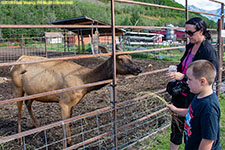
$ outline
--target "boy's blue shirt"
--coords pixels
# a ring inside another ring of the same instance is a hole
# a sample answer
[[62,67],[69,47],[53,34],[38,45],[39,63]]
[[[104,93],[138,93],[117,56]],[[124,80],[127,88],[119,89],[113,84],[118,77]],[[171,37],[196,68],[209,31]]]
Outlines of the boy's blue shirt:
[[191,104],[189,105],[185,119],[184,131],[185,135],[185,150],[198,150],[200,143],[202,139],[214,140],[213,147],[212,145],[212,150],[219,150],[221,149],[220,142],[220,124],[219,126],[220,118],[220,108],[218,99],[215,93],[200,99],[197,98],[197,94],[194,98]]

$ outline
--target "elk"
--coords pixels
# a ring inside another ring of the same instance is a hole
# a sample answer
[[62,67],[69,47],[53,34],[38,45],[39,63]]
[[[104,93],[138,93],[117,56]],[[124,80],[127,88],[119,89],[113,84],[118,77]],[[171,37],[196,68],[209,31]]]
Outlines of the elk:
[[[14,93],[15,97],[21,97],[25,95],[30,95],[50,91],[71,87],[77,86],[89,83],[105,80],[113,78],[113,60],[111,56],[107,61],[97,67],[93,69],[82,66],[71,61],[59,61],[61,60],[54,61],[42,62],[30,64],[15,65],[11,67],[10,73],[12,80],[14,89]],[[87,88],[74,90],[58,94],[41,97],[35,99],[27,100],[25,102],[27,108],[30,116],[35,127],[38,127],[38,124],[33,114],[32,109],[32,102],[35,100],[41,102],[54,102],[59,103],[61,110],[62,120],[72,117],[71,113],[74,106],[79,103],[86,94],[94,90],[99,89],[106,85],[99,85],[97,86]],[[131,59],[131,56],[123,54],[116,56],[116,72],[119,74],[124,75],[128,74],[137,75],[141,72],[141,68],[136,65]],[[21,123],[22,109],[23,101],[19,101],[21,102],[17,102],[18,110],[18,132],[21,132]],[[47,59],[43,57],[33,56],[21,56],[17,61],[17,62],[33,60],[42,59]],[[71,132],[70,125],[66,125],[66,136],[71,137]],[[68,145],[71,145],[72,142],[71,138],[68,139]],[[18,140],[21,142],[22,139]]]

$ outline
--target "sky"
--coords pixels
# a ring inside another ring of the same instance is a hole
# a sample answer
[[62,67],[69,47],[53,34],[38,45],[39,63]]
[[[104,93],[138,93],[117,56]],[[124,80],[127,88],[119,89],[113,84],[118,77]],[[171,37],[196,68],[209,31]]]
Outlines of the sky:
[[[215,10],[222,7],[221,6],[221,5],[217,3],[209,1],[210,0],[188,0],[188,5],[193,5],[201,9],[208,10]],[[174,0],[177,2],[183,5],[185,5],[185,0]],[[216,1],[225,2],[225,0],[218,0]]]

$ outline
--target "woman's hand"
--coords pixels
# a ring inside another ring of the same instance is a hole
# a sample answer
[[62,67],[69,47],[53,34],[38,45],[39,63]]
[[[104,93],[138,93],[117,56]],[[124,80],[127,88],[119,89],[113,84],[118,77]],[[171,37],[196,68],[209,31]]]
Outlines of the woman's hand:
[[183,74],[179,72],[168,72],[167,74],[166,72],[166,77],[169,81],[176,80],[182,80],[184,78],[184,74]]

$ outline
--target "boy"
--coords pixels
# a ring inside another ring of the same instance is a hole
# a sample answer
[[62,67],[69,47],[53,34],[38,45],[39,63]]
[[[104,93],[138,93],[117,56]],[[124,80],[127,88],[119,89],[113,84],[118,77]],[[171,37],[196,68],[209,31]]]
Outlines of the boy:
[[221,150],[220,141],[220,128],[219,124],[220,118],[220,109],[218,100],[216,95],[213,91],[212,86],[215,79],[216,74],[216,70],[212,63],[206,60],[198,60],[193,62],[188,66],[186,74],[188,78],[188,85],[192,93],[196,94],[192,102],[189,106],[188,109],[178,108],[173,105],[166,105],[170,110],[176,113],[181,116],[186,116],[185,121],[184,129],[185,137],[185,150]]

